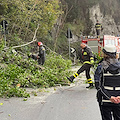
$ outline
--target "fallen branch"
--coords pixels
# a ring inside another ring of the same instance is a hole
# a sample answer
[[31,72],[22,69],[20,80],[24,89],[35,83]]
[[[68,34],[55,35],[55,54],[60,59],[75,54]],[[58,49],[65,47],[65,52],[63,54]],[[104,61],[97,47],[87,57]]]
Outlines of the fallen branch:
[[[12,49],[20,47],[26,46],[36,41],[37,40],[36,37],[37,31],[39,29],[39,25],[38,23],[37,29],[36,28],[35,33],[32,41],[22,45],[16,46],[11,47]],[[3,50],[5,50],[9,49],[9,47],[8,47]]]

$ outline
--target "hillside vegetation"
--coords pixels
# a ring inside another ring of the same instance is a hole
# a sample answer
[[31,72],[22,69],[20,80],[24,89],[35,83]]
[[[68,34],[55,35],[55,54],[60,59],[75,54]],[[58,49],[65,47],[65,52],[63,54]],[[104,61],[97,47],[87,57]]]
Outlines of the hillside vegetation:
[[[50,32],[57,20],[60,14],[62,13],[60,8],[60,4],[58,0],[47,1],[43,0],[9,0],[11,1],[5,0],[0,0],[0,19],[1,21],[5,20],[9,23],[8,24],[6,31],[1,26],[0,45],[0,86],[1,84],[0,91],[0,97],[11,97],[15,96],[20,97],[29,97],[29,95],[26,91],[25,88],[45,88],[55,86],[59,84],[65,84],[69,81],[67,81],[66,76],[70,74],[71,73],[67,70],[69,69],[71,65],[71,61],[69,60],[63,59],[63,57],[57,54],[51,50],[46,50],[47,55],[46,56],[46,60],[44,66],[39,66],[37,62],[27,56],[30,52],[34,52],[33,53],[37,51],[37,44],[35,44],[39,41],[41,41],[45,44],[43,45],[47,45],[45,41],[47,38],[49,42],[51,39],[48,33]],[[15,49],[18,53],[11,52]],[[50,48],[53,48],[52,44]],[[5,39],[5,34],[6,36],[6,42]]]
[[46,57],[45,65],[43,66],[39,66],[38,63],[31,58],[29,58],[26,56],[24,56],[19,54],[15,54],[10,50],[6,50],[8,51],[4,51],[0,52],[0,86],[1,84],[0,91],[0,97],[14,97],[12,96],[21,97],[27,97],[31,96],[27,93],[25,88],[44,88],[51,87],[62,84],[64,85],[68,83],[66,76],[70,75],[70,72],[67,70],[70,69],[71,63],[71,62],[72,61],[63,59],[62,56],[57,55],[54,53],[49,53]]
[[[119,24],[120,17],[118,13],[120,2],[120,0],[61,0],[0,0],[0,24],[4,19],[9,23],[5,31],[1,25],[0,28],[0,33],[1,31],[0,38],[0,85],[1,83],[0,92],[0,97],[10,97],[14,96],[23,97],[28,97],[29,95],[25,89],[26,87],[31,88],[48,87],[55,86],[58,84],[65,84],[68,82],[65,76],[69,76],[70,74],[69,70],[71,66],[71,62],[68,58],[68,40],[66,36],[67,29],[70,28],[73,34],[79,36],[82,34],[85,35],[89,35],[91,30],[92,22],[90,19],[89,8],[100,3],[101,11],[105,15],[112,15],[114,18],[116,23]],[[26,56],[30,53],[36,53],[36,44],[39,40],[49,49],[46,49],[46,60],[44,66],[39,66],[36,61]],[[80,41],[72,44],[70,46],[79,49]],[[14,49],[18,52],[15,55],[12,51]]]

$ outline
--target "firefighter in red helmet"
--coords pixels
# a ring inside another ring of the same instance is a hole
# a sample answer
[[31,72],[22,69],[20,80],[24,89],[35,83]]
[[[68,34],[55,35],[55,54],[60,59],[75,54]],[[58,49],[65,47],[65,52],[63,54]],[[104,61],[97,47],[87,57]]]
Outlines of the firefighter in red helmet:
[[39,48],[38,59],[38,64],[43,65],[45,61],[45,48],[43,47],[43,43],[42,42],[38,42],[37,44]]

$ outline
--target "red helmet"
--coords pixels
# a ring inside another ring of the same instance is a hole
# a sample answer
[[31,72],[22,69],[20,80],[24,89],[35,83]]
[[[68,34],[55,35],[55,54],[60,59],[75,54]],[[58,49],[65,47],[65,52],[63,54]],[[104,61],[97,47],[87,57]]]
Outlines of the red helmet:
[[42,42],[38,42],[38,46],[42,46],[44,44]]

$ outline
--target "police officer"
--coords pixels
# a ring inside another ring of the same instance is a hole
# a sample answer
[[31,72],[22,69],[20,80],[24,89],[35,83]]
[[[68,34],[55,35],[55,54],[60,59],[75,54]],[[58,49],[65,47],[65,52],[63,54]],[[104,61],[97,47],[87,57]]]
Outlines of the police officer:
[[39,48],[38,59],[38,64],[43,65],[45,61],[45,48],[43,47],[43,43],[42,42],[38,42],[37,44]]
[[71,77],[67,77],[67,78],[70,82],[74,82],[73,81],[78,75],[84,71],[85,71],[86,75],[87,81],[89,84],[89,86],[85,88],[92,88],[93,86],[93,82],[90,75],[90,67],[91,69],[93,62],[94,64],[94,56],[92,52],[91,48],[84,43],[81,43],[80,45],[82,49],[82,56],[83,64],[79,70],[72,76]]
[[100,38],[100,31],[103,29],[101,24],[100,24],[98,20],[97,21],[97,22],[95,26],[96,30],[97,38]]
[[106,45],[103,49],[104,57],[102,62],[100,63],[99,64],[95,72],[94,78],[95,82],[95,86],[97,90],[97,98],[99,105],[100,110],[101,112],[102,120],[112,120],[113,117],[114,119],[115,120],[120,120],[120,64],[116,58],[116,47],[112,45]]

